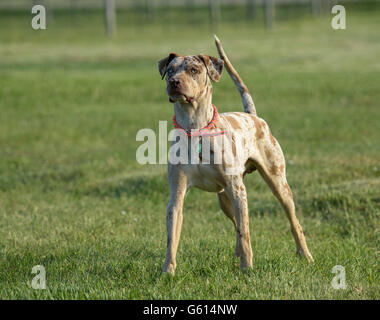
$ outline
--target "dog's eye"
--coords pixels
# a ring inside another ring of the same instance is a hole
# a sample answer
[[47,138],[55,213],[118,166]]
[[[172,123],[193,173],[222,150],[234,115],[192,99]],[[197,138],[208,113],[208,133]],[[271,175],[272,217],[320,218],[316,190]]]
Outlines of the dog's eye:
[[197,73],[197,71],[194,67],[193,69],[192,67],[191,72],[193,74]]

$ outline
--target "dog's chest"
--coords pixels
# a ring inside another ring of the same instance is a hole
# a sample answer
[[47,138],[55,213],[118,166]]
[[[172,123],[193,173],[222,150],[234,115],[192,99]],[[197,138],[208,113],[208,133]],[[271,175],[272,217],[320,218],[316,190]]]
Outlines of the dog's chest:
[[188,183],[188,187],[195,187],[201,189],[205,191],[214,192],[221,192],[224,188],[225,183],[224,178],[218,165],[212,164],[198,164],[189,164],[182,166],[186,174]]

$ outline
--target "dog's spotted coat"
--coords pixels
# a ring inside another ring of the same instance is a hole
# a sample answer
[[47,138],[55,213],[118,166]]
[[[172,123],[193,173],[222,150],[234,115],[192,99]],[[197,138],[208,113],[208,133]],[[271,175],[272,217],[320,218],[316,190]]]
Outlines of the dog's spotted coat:
[[[266,122],[257,116],[254,104],[248,90],[225,54],[217,37],[216,42],[221,60],[207,55],[185,56],[174,53],[159,61],[159,69],[161,76],[166,78],[169,101],[174,103],[174,109],[177,121],[181,127],[188,130],[202,128],[206,126],[213,117],[211,80],[217,82],[221,75],[224,64],[235,83],[241,95],[245,112],[229,112],[221,114],[210,133],[224,130],[229,133],[223,137],[228,144],[220,144],[220,137],[209,137],[211,153],[210,159],[211,163],[203,163],[201,153],[199,164],[182,163],[173,165],[169,161],[168,170],[168,178],[170,190],[170,199],[167,209],[167,253],[163,271],[173,273],[176,267],[176,256],[182,225],[182,208],[185,195],[190,187],[195,187],[211,192],[217,193],[221,209],[232,221],[236,230],[236,246],[235,253],[240,259],[241,270],[252,267],[252,252],[250,240],[247,197],[243,179],[245,175],[257,170],[269,186],[282,205],[290,222],[291,230],[295,240],[298,254],[305,256],[310,261],[314,261],[307,247],[301,226],[296,218],[292,192],[286,180],[285,160],[280,145],[273,136]],[[224,152],[220,164],[216,164],[212,156],[219,146],[234,158],[233,164],[227,157]]]

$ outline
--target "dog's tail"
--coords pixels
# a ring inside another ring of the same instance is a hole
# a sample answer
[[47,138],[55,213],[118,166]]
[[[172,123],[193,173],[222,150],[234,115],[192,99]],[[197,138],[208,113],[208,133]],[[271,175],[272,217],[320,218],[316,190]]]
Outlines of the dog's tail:
[[215,41],[216,46],[220,57],[224,62],[226,68],[228,72],[235,84],[241,96],[244,109],[245,112],[256,115],[256,111],[254,103],[252,98],[246,86],[235,69],[230,62],[226,54],[225,53],[220,41],[216,35],[214,35]]

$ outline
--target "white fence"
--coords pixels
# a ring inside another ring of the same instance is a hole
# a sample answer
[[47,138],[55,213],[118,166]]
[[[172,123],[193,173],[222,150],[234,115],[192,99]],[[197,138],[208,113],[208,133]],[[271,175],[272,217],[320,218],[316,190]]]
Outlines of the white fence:
[[[264,12],[264,19],[266,27],[269,29],[273,28],[275,21],[276,5],[289,5],[302,4],[310,7],[310,12],[315,15],[329,12],[331,8],[337,1],[335,0],[0,0],[0,9],[13,10],[30,10],[33,5],[38,4],[45,5],[47,9],[51,12],[57,9],[68,9],[72,10],[83,9],[105,9],[105,17],[106,35],[111,36],[116,35],[116,21],[117,9],[130,8],[144,8],[144,10],[150,17],[158,8],[177,7],[186,7],[190,13],[196,7],[202,6],[208,7],[209,13],[209,23],[213,32],[216,32],[221,21],[221,8],[226,5],[232,5],[245,6],[248,18],[253,20],[258,7],[262,8]],[[339,0],[339,3],[354,2],[360,0]]]
[[[42,4],[53,9],[81,9],[104,8],[104,0],[0,0],[0,9],[29,9],[35,4]],[[172,7],[176,6],[180,7],[185,6],[209,6],[209,0],[116,0],[116,8],[130,8],[138,6],[165,7]],[[262,5],[269,0],[210,0],[216,2],[218,2],[221,6],[234,4],[239,5],[247,5],[251,2],[257,5]],[[310,4],[313,2],[334,2],[334,0],[272,0],[277,4]],[[340,0],[339,3],[346,2],[357,2],[361,0]]]

